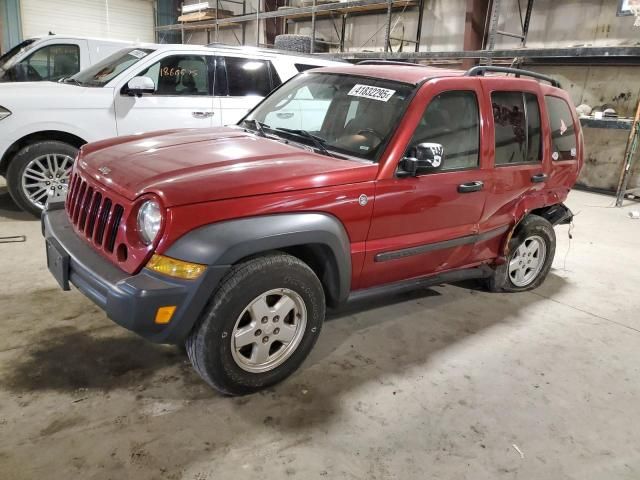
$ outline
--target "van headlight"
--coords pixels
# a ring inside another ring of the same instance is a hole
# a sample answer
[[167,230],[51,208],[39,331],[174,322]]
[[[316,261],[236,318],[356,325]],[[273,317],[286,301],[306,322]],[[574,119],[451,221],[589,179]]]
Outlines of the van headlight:
[[150,245],[156,238],[160,230],[162,222],[162,214],[160,206],[155,200],[147,200],[139,207],[137,218],[137,228],[142,241],[147,245]]
[[0,107],[0,120],[6,118],[11,115],[12,112],[9,110],[1,106]]

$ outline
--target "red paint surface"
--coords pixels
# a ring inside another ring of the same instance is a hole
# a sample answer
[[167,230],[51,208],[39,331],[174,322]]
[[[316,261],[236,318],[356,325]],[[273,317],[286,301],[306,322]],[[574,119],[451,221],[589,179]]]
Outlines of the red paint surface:
[[[574,112],[573,123],[579,140],[576,160],[553,162],[544,94],[562,97],[572,106],[567,92],[531,80],[499,77],[461,77],[462,72],[419,67],[347,66],[321,70],[336,73],[350,73],[418,84],[423,81],[378,164],[332,158],[244,132],[238,128],[173,131],[113,139],[85,146],[76,167],[83,175],[113,192],[126,203],[127,218],[117,241],[129,242],[134,251],[126,262],[113,261],[129,273],[139,270],[148,260],[152,249],[135,249],[135,215],[141,197],[157,194],[167,211],[162,234],[155,247],[158,253],[164,253],[176,239],[199,226],[240,217],[301,211],[325,212],[342,221],[350,238],[353,267],[352,290],[455,268],[490,262],[500,255],[506,234],[486,241],[385,262],[374,262],[375,254],[488,231],[503,226],[512,226],[530,210],[564,201],[582,166],[583,151],[580,125]],[[480,168],[439,173],[410,178],[397,178],[395,172],[422,114],[432,98],[443,90],[474,90],[478,97],[481,119]],[[528,91],[538,95],[543,134],[543,160],[541,164],[513,165],[495,168],[493,126],[490,93],[494,90]],[[458,194],[457,185],[479,179],[486,185],[481,192]],[[547,173],[548,179],[543,183],[532,183],[529,178],[536,173]],[[361,194],[368,195],[369,203],[363,207],[357,201]],[[112,170],[106,177],[97,170],[105,166]]]

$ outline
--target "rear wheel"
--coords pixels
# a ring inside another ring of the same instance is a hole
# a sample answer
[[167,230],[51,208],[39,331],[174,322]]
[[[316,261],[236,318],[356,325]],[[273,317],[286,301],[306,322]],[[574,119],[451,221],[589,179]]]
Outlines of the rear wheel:
[[304,263],[293,256],[277,253],[249,260],[233,267],[214,294],[207,309],[187,340],[186,345],[188,355],[196,371],[210,386],[225,394],[238,395],[251,393],[279,382],[293,373],[305,359],[313,347],[319,335],[325,315],[325,299],[321,284],[314,272]]
[[497,267],[491,277],[487,279],[488,290],[512,292],[523,291],[534,289],[543,283],[551,268],[555,252],[556,240],[555,234],[552,224],[542,217],[535,215],[529,215],[519,224],[509,243],[509,255],[506,263]]
[[34,215],[39,217],[46,203],[48,196],[53,193],[60,194],[66,194],[71,171],[78,149],[70,144],[58,141],[42,141],[24,147],[15,155],[9,165],[6,176],[9,191],[12,198],[20,208]]

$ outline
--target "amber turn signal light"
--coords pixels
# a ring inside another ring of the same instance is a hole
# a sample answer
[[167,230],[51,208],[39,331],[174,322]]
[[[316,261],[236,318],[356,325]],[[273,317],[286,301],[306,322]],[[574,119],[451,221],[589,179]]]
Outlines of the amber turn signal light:
[[206,265],[188,262],[156,254],[154,254],[147,264],[146,267],[151,270],[168,276],[184,279],[196,279],[205,271]]
[[170,322],[173,315],[176,309],[176,306],[166,306],[162,307],[159,307],[156,314],[155,321],[156,324],[167,324]]

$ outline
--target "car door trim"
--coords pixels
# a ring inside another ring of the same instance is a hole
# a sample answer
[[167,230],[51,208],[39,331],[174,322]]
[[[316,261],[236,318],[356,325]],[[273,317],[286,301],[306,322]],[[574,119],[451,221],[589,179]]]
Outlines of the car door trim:
[[375,255],[374,262],[381,262],[400,259],[411,256],[418,255],[432,251],[442,249],[451,248],[468,244],[479,243],[490,239],[505,233],[509,228],[508,224],[485,232],[459,237],[439,242],[430,243],[402,249],[379,253]]

